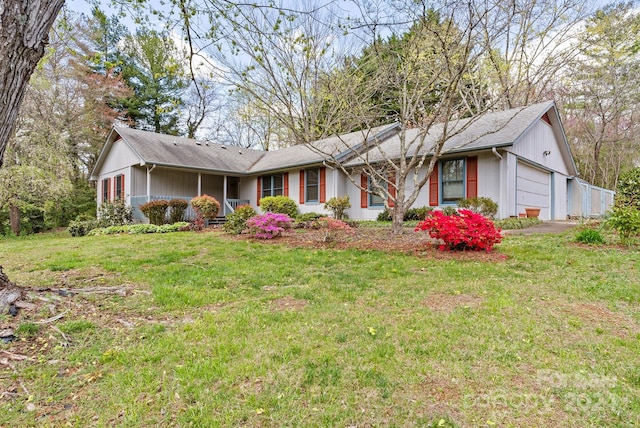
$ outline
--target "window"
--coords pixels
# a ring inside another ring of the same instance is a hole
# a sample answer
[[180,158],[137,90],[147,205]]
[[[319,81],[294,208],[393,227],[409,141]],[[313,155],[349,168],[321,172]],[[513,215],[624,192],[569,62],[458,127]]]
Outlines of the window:
[[441,162],[442,168],[441,184],[442,188],[442,203],[454,203],[465,197],[464,181],[465,177],[465,159],[454,159],[452,160],[446,160]]
[[305,202],[319,202],[320,188],[320,178],[319,169],[310,169],[306,170],[305,179]]
[[124,174],[123,176],[122,174],[115,177],[115,200],[119,200],[124,198]]
[[102,202],[106,202],[109,201],[109,185],[110,179],[106,178],[102,180]]
[[[369,206],[372,207],[379,207],[384,206],[384,198],[374,193],[369,193]],[[370,192],[374,192],[376,191],[370,178],[369,177],[368,188]]]
[[262,188],[261,197],[276,196],[280,196],[284,195],[284,183],[283,174],[278,174],[274,175],[262,176]]

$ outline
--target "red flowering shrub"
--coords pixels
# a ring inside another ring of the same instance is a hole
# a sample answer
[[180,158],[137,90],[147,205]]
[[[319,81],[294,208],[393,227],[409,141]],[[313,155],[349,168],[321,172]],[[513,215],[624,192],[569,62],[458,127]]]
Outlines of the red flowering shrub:
[[439,247],[440,250],[454,250],[491,251],[494,245],[500,243],[502,239],[500,229],[496,229],[492,221],[481,215],[468,210],[462,209],[457,214],[451,215],[445,215],[440,211],[435,211],[429,214],[423,222],[419,222],[414,231],[428,231],[430,236],[443,242]]

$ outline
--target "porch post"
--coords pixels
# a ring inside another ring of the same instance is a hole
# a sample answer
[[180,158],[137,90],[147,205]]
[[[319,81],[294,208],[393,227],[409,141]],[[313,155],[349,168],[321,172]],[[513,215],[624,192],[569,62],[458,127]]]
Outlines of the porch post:
[[224,216],[226,216],[227,212],[226,214],[227,190],[227,177],[225,174],[223,177],[223,211],[222,211]]
[[151,182],[150,184],[151,178],[151,170],[154,168],[152,167],[147,166],[146,171],[147,175],[146,184],[146,190],[147,202],[150,202],[151,190]]
[[197,191],[197,195],[200,196],[202,195],[202,177],[201,173],[198,173],[198,178]]

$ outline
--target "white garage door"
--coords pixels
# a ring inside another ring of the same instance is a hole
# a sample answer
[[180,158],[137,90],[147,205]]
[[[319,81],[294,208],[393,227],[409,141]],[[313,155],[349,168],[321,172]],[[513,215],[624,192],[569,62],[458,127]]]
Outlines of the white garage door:
[[524,213],[526,208],[540,208],[540,219],[547,220],[551,218],[550,214],[551,202],[551,173],[534,167],[526,163],[519,161],[517,165],[516,199],[518,213]]

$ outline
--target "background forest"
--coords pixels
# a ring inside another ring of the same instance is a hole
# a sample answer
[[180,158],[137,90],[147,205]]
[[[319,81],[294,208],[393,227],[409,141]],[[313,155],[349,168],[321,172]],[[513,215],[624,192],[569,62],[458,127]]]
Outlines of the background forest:
[[640,21],[634,2],[605,4],[579,0],[520,0],[477,2],[380,1],[272,2],[239,5],[223,1],[174,1],[160,7],[142,2],[95,6],[89,15],[63,9],[50,35],[50,45],[30,81],[13,138],[8,146],[0,173],[0,234],[8,234],[10,210],[20,212],[22,234],[65,225],[78,216],[95,216],[95,188],[87,179],[114,121],[145,130],[267,150],[397,121],[405,128],[553,99],[558,103],[567,135],[582,178],[598,186],[615,189],[620,174],[640,164],[638,132]]

